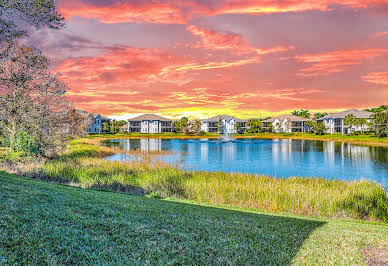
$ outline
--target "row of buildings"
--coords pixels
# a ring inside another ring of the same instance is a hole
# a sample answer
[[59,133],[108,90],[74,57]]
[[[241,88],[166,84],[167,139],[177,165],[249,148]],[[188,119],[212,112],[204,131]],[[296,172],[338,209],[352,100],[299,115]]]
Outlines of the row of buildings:
[[[150,133],[157,133],[174,132],[173,121],[175,120],[153,114],[145,114],[128,120],[128,124],[122,127],[126,132]],[[312,120],[289,114],[270,118],[262,121],[264,131],[270,131],[278,133],[307,132],[311,130],[306,121]],[[355,109],[351,109],[343,112],[329,114],[319,119],[318,122],[323,122],[327,129],[327,133],[337,133],[348,134],[353,132],[363,130],[358,126],[347,127],[344,123],[345,116],[352,114],[357,119],[366,118],[370,123],[373,113]],[[245,132],[248,130],[248,120],[226,115],[218,115],[208,119],[201,120],[201,129],[205,132],[219,132],[220,128],[230,134]],[[100,133],[104,131],[102,126],[104,122],[109,122],[109,118],[104,118],[96,114],[94,122],[89,131],[91,133]]]

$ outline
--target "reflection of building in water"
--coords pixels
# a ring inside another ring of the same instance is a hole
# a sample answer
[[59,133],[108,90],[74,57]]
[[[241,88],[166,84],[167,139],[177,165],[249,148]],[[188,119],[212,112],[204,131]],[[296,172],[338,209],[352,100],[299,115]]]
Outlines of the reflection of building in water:
[[162,140],[160,139],[140,139],[140,150],[143,151],[160,151],[162,148]]
[[223,157],[224,161],[228,161],[235,160],[236,150],[236,144],[232,142],[229,142],[222,145],[222,147]]
[[208,142],[204,142],[200,144],[201,161],[208,161],[209,148],[209,144]]
[[274,139],[272,146],[272,156],[274,164],[275,165],[279,163],[280,161],[284,162],[291,161],[292,159],[293,146],[292,145],[292,139]]
[[324,141],[323,144],[323,157],[326,162],[331,166],[334,166],[335,164],[335,155],[336,157],[335,148],[335,142],[333,141]]
[[363,146],[355,145],[348,143],[346,143],[342,142],[340,148],[340,153],[342,158],[346,157],[355,160],[364,160],[368,159],[369,160],[371,156],[370,153],[369,147],[367,146]]

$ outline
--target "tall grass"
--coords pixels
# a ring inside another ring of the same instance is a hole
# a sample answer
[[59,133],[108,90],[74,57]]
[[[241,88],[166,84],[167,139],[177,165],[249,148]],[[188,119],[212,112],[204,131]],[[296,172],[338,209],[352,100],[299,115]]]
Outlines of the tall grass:
[[39,167],[40,175],[50,180],[75,184],[87,188],[101,188],[138,194],[150,194],[165,197],[173,197],[206,203],[258,209],[277,212],[283,212],[318,216],[351,218],[383,221],[388,222],[388,201],[386,191],[372,181],[360,181],[350,182],[317,178],[303,178],[299,177],[287,178],[278,178],[246,174],[196,171],[185,171],[166,164],[149,159],[153,155],[137,153],[136,156],[144,156],[143,160],[127,163],[106,161],[100,158],[115,153],[111,148],[95,146],[98,140],[80,140],[72,143],[67,153],[57,159],[48,161]]

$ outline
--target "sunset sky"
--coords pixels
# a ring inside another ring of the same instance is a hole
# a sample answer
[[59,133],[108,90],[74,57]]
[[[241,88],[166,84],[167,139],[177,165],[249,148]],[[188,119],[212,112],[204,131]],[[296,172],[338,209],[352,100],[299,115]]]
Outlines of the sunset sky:
[[70,88],[69,96],[78,108],[117,118],[125,118],[144,113],[156,113],[171,117],[187,116],[201,118],[222,114],[234,115],[242,118],[259,117],[288,112],[294,109],[324,110],[329,112],[352,108],[360,108],[388,104],[388,0],[285,0],[281,1],[271,0],[184,0],[177,1],[143,0],[56,0],[57,7],[66,20],[66,28],[60,31],[41,30],[30,37],[28,43],[42,49],[51,59],[56,70],[62,73],[62,78]]

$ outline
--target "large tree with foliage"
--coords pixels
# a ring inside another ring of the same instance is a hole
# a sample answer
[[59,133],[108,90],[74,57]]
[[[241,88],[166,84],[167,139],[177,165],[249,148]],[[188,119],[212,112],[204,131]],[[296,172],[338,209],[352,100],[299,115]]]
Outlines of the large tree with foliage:
[[328,129],[324,124],[323,122],[311,121],[307,121],[306,123],[311,129],[312,133],[314,133],[318,135],[323,135],[326,131]]
[[248,132],[251,133],[257,133],[262,132],[262,121],[260,119],[252,118],[254,119],[249,119],[247,124],[248,126]]
[[388,111],[383,111],[385,112],[380,112],[375,114],[373,120],[373,128],[374,126],[376,136],[381,138],[382,137],[388,137]]
[[43,27],[47,27],[57,29],[62,27],[64,18],[56,11],[54,0],[0,0],[0,44],[10,43],[19,38],[27,36],[30,29],[31,28],[39,29]]
[[69,105],[65,95],[67,88],[65,84],[59,80],[57,74],[51,71],[48,60],[43,56],[39,50],[14,45],[0,64],[0,116],[2,120],[1,126],[1,130],[5,136],[11,149],[15,151],[20,151],[19,142],[19,138],[27,138],[28,135],[39,147],[34,147],[33,152],[48,155],[55,153],[62,143],[66,118],[69,110]]
[[[351,129],[352,127],[357,125],[357,121],[356,117],[352,114],[348,114],[350,115],[345,116],[344,121],[344,125],[348,126],[348,127],[350,130],[351,131]],[[350,133],[352,132],[350,132],[348,132]]]

